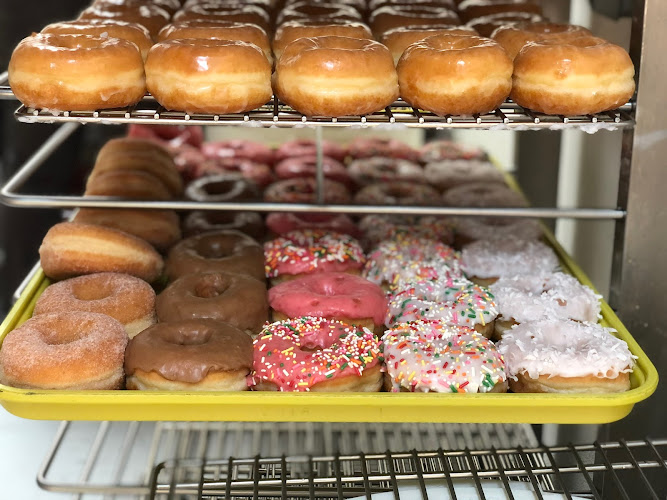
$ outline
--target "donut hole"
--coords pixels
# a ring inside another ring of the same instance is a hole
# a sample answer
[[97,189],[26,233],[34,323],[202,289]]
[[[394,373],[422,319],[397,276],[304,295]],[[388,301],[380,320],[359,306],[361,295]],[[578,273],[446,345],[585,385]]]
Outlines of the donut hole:
[[229,285],[223,277],[219,275],[205,276],[195,287],[194,294],[197,298],[214,298],[223,294],[229,287]]
[[210,195],[217,195],[226,194],[232,191],[237,185],[239,181],[225,180],[219,181],[211,182],[202,186],[203,191]]
[[96,286],[92,286],[88,283],[72,283],[72,294],[77,300],[86,301],[95,301],[107,298],[113,294],[113,288],[108,284],[96,284]]

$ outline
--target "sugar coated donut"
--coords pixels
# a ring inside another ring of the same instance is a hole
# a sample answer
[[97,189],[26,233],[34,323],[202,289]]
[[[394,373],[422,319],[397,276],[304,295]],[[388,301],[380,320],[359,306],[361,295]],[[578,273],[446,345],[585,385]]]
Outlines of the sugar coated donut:
[[553,40],[530,42],[524,47],[514,61],[514,74],[511,98],[519,105],[545,114],[576,115],[592,114],[617,108],[627,102],[634,93],[635,88],[633,63],[625,49],[593,36],[577,38],[563,43]]
[[121,323],[107,315],[97,313],[77,311],[41,314],[29,320],[6,335],[0,351],[0,378],[4,384],[14,387],[28,389],[80,390],[98,390],[121,389],[124,381],[123,362],[128,337]]
[[387,304],[385,293],[379,286],[361,277],[339,272],[322,272],[281,283],[269,290],[269,301],[274,321],[278,321],[305,316],[317,316],[332,319],[374,331],[376,327],[381,327],[384,321]]
[[430,111],[438,115],[469,115],[488,112],[498,107],[508,96],[512,87],[512,62],[500,45],[489,39],[472,35],[450,34],[439,34],[427,38],[408,47],[397,64],[397,68],[401,97],[412,106]]
[[383,338],[383,359],[386,367],[385,386],[390,391],[465,393],[505,392],[507,388],[507,376],[502,355],[498,352],[493,343],[466,327],[455,327],[434,321],[419,321],[408,324],[401,324],[387,331]]
[[487,183],[505,183],[503,173],[491,163],[485,161],[473,160],[447,160],[427,164],[424,169],[424,175],[429,184],[433,185],[439,189],[444,191],[456,186],[463,184],[482,182]]
[[406,48],[414,43],[419,42],[430,36],[443,33],[458,34],[476,35],[477,33],[474,29],[460,26],[454,27],[450,25],[433,25],[427,24],[423,25],[403,26],[391,29],[382,34],[380,41],[391,50],[396,65]]
[[42,29],[40,33],[62,35],[66,34],[75,35],[90,35],[100,37],[118,38],[126,40],[135,44],[140,51],[143,59],[145,60],[149,49],[153,44],[150,33],[145,27],[137,23],[131,23],[122,21],[106,20],[89,20],[85,21],[70,21],[51,24]]
[[46,234],[39,249],[41,265],[47,277],[58,280],[80,275],[102,272],[118,272],[132,275],[149,282],[155,281],[161,274],[164,264],[161,256],[146,242],[134,236],[111,228],[75,222],[65,222],[54,225]]
[[373,36],[368,26],[361,22],[350,21],[343,23],[338,20],[317,21],[310,19],[294,20],[282,23],[276,30],[273,41],[273,50],[277,60],[281,57],[282,53],[287,45],[301,38],[309,38],[321,36],[341,36],[360,39],[372,40]]
[[249,42],[212,39],[208,40],[195,39],[169,40],[154,45],[149,52],[145,67],[147,88],[159,103],[168,109],[197,113],[221,114],[246,112],[259,107],[268,102],[272,95],[270,79],[271,65],[260,48]]
[[445,206],[464,207],[523,207],[527,206],[527,202],[521,194],[502,183],[501,182],[474,182],[462,184],[448,189],[442,196],[442,201]]
[[541,242],[513,239],[504,239],[495,241],[483,240],[477,241],[464,247],[461,254],[461,266],[468,277],[475,282],[482,285],[488,286],[495,282],[498,278],[519,275],[539,275],[556,271],[559,265],[557,256],[551,248]]
[[489,217],[456,217],[452,219],[455,230],[455,242],[457,248],[461,248],[477,240],[487,240],[494,241],[506,239],[533,240],[539,240],[543,234],[543,230],[537,220],[533,219]]
[[236,201],[254,201],[258,200],[260,196],[258,187],[253,182],[249,181],[239,174],[233,173],[226,174],[218,174],[203,176],[191,182],[185,190],[185,198],[195,201],[211,203],[220,203]]
[[364,186],[381,182],[405,181],[410,182],[425,183],[424,171],[420,165],[407,160],[398,159],[383,157],[358,159],[351,162],[348,167],[349,172],[357,184]]
[[116,273],[97,273],[78,277],[56,283],[47,287],[37,301],[34,310],[33,316],[44,314],[74,311],[94,312],[110,316],[122,323],[130,339],[156,322],[155,309],[155,293],[149,284],[138,278],[128,275]]
[[331,231],[346,234],[356,238],[360,236],[359,229],[349,216],[342,214],[295,213],[291,212],[275,212],[269,214],[266,219],[266,225],[271,232],[276,235],[281,235],[296,230],[310,229],[312,230]]
[[238,231],[228,230],[203,233],[183,240],[171,248],[167,258],[165,272],[168,278],[172,281],[186,274],[202,272],[234,272],[248,275],[260,280],[264,280],[263,256],[262,247],[253,239]]
[[509,377],[509,385],[513,392],[606,393],[621,392],[631,389],[629,374],[633,371],[635,357],[630,351],[626,343],[612,335],[613,330],[594,323],[584,323],[568,320],[548,319],[523,323],[506,332],[498,347],[505,360]]
[[285,280],[294,279],[303,275],[320,272],[346,272],[358,275],[365,262],[365,255],[358,241],[346,234],[331,232],[311,230],[299,230],[290,232],[264,244],[265,268],[266,277],[271,278],[274,285]]
[[159,321],[169,323],[183,320],[209,318],[230,324],[250,335],[255,335],[259,333],[264,323],[269,319],[265,283],[246,275],[224,272],[205,272],[185,275],[172,282],[157,298],[156,309]]
[[359,227],[364,234],[364,241],[367,248],[373,249],[382,242],[389,240],[412,238],[422,238],[440,241],[446,244],[451,244],[454,240],[453,226],[448,219],[436,216],[401,216],[367,215],[360,220]]
[[437,140],[428,143],[423,146],[419,152],[419,161],[425,164],[447,160],[468,160],[487,161],[489,156],[480,148],[475,147],[468,145],[457,143],[447,140]]
[[[278,181],[270,185],[265,191],[263,196],[265,202],[280,203],[315,203],[317,196],[317,180],[311,177],[309,178],[295,178]],[[325,203],[333,204],[350,203],[350,194],[345,185],[330,179],[325,179],[323,186],[324,196]]]
[[407,323],[420,320],[435,320],[448,325],[469,327],[488,338],[492,336],[494,329],[494,322],[498,315],[498,309],[493,296],[486,287],[481,287],[464,278],[455,278],[447,277],[436,280],[423,280],[401,285],[390,297],[388,309],[386,314],[385,325],[390,328],[401,323]]
[[355,203],[365,205],[401,205],[408,206],[412,205],[421,206],[430,206],[439,202],[438,198],[439,194],[437,190],[430,186],[420,183],[401,181],[389,181],[366,186],[356,193],[354,199]]
[[458,5],[459,14],[465,23],[473,19],[498,13],[517,12],[526,12],[539,15],[543,14],[539,4],[525,0],[465,0]]
[[[298,139],[296,140],[288,141],[281,144],[275,151],[275,160],[278,162],[288,158],[306,156],[317,156],[317,146],[315,141],[306,139]],[[323,156],[331,158],[340,162],[344,161],[347,155],[347,148],[344,147],[332,141],[322,140],[321,144]]]
[[8,69],[10,85],[15,96],[27,107],[60,111],[74,111],[104,109],[123,107],[135,104],[143,98],[146,88],[142,57],[135,44],[124,39],[84,35],[35,34],[22,40],[13,51]]
[[398,98],[398,86],[396,72],[390,52],[380,43],[370,40],[362,40],[338,36],[322,36],[320,37],[299,39],[289,44],[278,61],[274,75],[274,91],[279,99],[304,115],[311,116],[321,115],[335,117],[350,115],[364,115],[381,110],[393,103]]
[[[309,156],[302,156],[287,158],[277,163],[274,168],[276,176],[280,179],[300,178],[309,177],[314,178],[317,173],[317,165],[318,161],[316,156],[313,155]],[[345,166],[335,159],[324,156],[322,159],[322,168],[325,178],[341,183],[349,187],[353,187],[354,183],[350,174]]]
[[510,58],[514,60],[524,46],[529,42],[537,42],[547,40],[552,40],[561,43],[565,43],[571,40],[584,36],[590,36],[591,32],[586,28],[577,25],[561,24],[546,22],[527,22],[511,23],[498,28],[491,36],[495,40],[505,49]]
[[206,232],[222,230],[235,230],[246,234],[256,240],[261,240],[265,233],[262,217],[257,212],[235,212],[213,211],[192,211],[185,219],[183,223],[183,229],[185,237],[189,237]]
[[198,319],[166,323],[159,323],[141,333],[130,341],[125,358],[125,369],[127,376],[127,388],[136,390],[183,391],[247,391],[246,377],[250,374],[252,366],[252,340],[250,336],[229,324],[209,319]]
[[416,150],[403,142],[393,139],[388,139],[373,137],[356,137],[349,145],[349,154],[353,159],[383,157],[408,160],[414,162],[419,161],[419,155]]
[[302,317],[267,325],[254,342],[254,356],[251,382],[253,390],[347,392],[378,392],[382,384],[379,344],[371,331],[342,323],[315,317]]

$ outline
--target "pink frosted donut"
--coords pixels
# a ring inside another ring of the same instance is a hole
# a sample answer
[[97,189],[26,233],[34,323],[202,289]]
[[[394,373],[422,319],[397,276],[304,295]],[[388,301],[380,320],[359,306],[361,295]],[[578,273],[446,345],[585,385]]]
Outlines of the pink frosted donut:
[[271,168],[267,165],[253,161],[241,158],[223,158],[215,160],[208,159],[201,164],[197,172],[197,177],[213,174],[234,173],[239,174],[244,178],[255,183],[259,187],[263,189],[276,180]]
[[[317,156],[310,155],[287,158],[277,163],[274,169],[276,176],[280,179],[302,178],[307,177],[315,178],[317,174]],[[352,178],[343,164],[332,158],[326,156],[322,158],[322,168],[325,178],[339,182],[351,189],[354,184]]]
[[278,391],[371,392],[378,392],[382,384],[379,343],[369,330],[317,317],[303,317],[267,325],[254,342],[253,370],[248,382],[253,390]]
[[293,213],[291,212],[286,213],[276,212],[268,215],[266,219],[266,225],[270,231],[277,235],[281,235],[296,230],[302,230],[307,229],[325,231],[331,231],[346,234],[356,238],[360,236],[360,231],[350,217],[344,214]]
[[364,241],[366,248],[372,249],[382,242],[389,240],[412,238],[422,238],[440,241],[448,245],[453,244],[454,238],[453,225],[449,219],[436,216],[398,216],[376,215],[367,215],[362,218],[358,226],[364,234]]
[[426,181],[422,167],[415,163],[407,160],[383,157],[376,157],[354,160],[349,165],[349,173],[358,184],[364,186],[381,182],[405,181],[410,182],[425,183]]
[[184,145],[188,145],[196,148],[200,148],[203,142],[204,135],[202,126],[176,126],[154,125],[145,125],[131,124],[128,129],[128,137],[138,138],[152,140],[159,143],[167,148],[177,148]]
[[[317,156],[317,150],[315,141],[304,139],[299,139],[283,143],[275,152],[275,161],[277,162],[289,158],[303,156]],[[347,155],[347,149],[333,142],[324,140],[322,142],[323,156],[330,157],[342,163]]]
[[370,158],[379,156],[399,159],[403,159],[415,162],[419,161],[419,152],[402,142],[392,139],[368,138],[357,138],[351,142],[348,148],[349,155],[354,159],[365,158]]
[[485,161],[489,159],[487,155],[482,149],[455,143],[451,141],[442,140],[431,142],[423,146],[419,152],[420,161],[424,164],[434,162],[446,160],[472,160]]
[[377,285],[361,277],[343,273],[331,273],[327,272],[308,275],[301,278],[281,283],[269,290],[269,304],[273,311],[274,321],[305,316],[319,316],[366,328],[372,331],[383,323],[387,307],[387,299],[383,290]]
[[274,154],[272,149],[262,144],[247,140],[237,139],[233,140],[204,143],[202,146],[202,151],[204,155],[212,159],[235,158],[242,158],[268,165],[272,165],[274,161]]
[[307,230],[289,232],[278,238],[264,244],[265,268],[266,276],[273,279],[274,285],[281,281],[294,279],[303,275],[321,272],[346,272],[358,275],[365,262],[365,256],[357,240],[347,235],[341,233]]
[[[264,201],[276,203],[314,203],[316,200],[316,180],[313,178],[294,178],[290,179],[285,179],[272,184],[264,191]],[[343,184],[326,178],[324,183],[325,203],[350,203],[350,194],[347,188]]]
[[215,162],[203,155],[199,149],[188,145],[184,145],[180,147],[172,149],[171,153],[176,167],[184,181],[188,183],[193,180],[209,173],[220,173],[216,169]]

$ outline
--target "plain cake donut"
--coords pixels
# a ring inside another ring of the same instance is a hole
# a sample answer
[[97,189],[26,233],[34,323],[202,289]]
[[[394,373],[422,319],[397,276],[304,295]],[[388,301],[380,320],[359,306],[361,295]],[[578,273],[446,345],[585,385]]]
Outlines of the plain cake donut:
[[114,38],[84,35],[35,34],[22,40],[14,50],[8,68],[10,85],[15,95],[27,107],[60,111],[79,111],[125,107],[138,103],[143,97],[146,90],[142,56],[136,45],[130,41]]
[[364,115],[381,110],[393,103],[398,96],[398,84],[392,57],[388,49],[380,43],[370,40],[362,40],[338,36],[322,36],[313,38],[301,38],[286,46],[277,64],[273,80],[274,90],[279,99],[306,116],[327,116],[336,117],[350,115]]
[[37,301],[34,308],[33,317],[44,314],[77,311],[98,313],[110,316],[119,321],[124,327],[130,339],[156,322],[155,307],[155,292],[149,284],[138,278],[128,275],[117,273],[97,273],[58,282],[47,287]]

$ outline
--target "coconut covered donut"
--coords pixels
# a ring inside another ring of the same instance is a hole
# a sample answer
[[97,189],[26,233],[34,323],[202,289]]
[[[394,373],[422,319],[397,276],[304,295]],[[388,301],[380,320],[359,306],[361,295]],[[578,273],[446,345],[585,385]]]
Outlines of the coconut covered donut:
[[629,375],[633,370],[636,357],[632,355],[626,343],[612,335],[613,330],[594,323],[582,323],[570,320],[548,319],[523,323],[506,332],[498,347],[505,360],[509,377],[509,385],[513,392],[590,393],[610,393],[628,391],[631,385]]
[[383,338],[383,359],[386,367],[385,388],[391,391],[465,393],[505,392],[507,388],[507,377],[504,360],[493,344],[473,330],[465,327],[455,327],[435,321],[419,321],[400,325],[387,331]]

